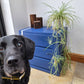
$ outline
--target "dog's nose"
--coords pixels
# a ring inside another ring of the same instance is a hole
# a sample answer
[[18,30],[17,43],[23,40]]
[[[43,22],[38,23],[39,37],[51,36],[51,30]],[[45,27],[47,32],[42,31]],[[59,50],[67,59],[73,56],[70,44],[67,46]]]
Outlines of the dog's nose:
[[12,56],[8,58],[7,62],[8,66],[9,66],[13,67],[17,65],[19,60],[16,58]]

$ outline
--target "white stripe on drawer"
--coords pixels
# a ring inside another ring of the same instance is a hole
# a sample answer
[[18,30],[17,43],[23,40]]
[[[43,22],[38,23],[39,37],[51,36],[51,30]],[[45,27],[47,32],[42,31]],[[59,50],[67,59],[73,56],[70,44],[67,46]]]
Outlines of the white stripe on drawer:
[[27,28],[22,30],[21,31],[21,35],[23,35],[25,30],[31,29],[32,28]]

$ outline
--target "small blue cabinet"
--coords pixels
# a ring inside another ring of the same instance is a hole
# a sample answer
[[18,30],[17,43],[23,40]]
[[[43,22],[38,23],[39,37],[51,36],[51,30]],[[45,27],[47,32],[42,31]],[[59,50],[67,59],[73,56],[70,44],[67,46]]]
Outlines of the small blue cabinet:
[[[54,47],[56,47],[56,45],[51,45],[53,46],[47,47],[49,46],[48,39],[49,38],[53,37],[52,36],[53,30],[52,29],[48,29],[45,27],[38,29],[36,29],[28,27],[29,28],[27,28],[20,30],[19,29],[19,34],[24,36],[34,41],[35,43],[35,50],[34,57],[31,61],[30,59],[30,66],[33,68],[37,69],[50,73],[49,66],[51,65],[49,63],[52,57],[53,53]],[[60,73],[60,72],[58,72],[57,74],[59,77]],[[57,40],[53,38],[53,42]],[[61,49],[57,49],[58,51]],[[48,49],[45,48],[48,47]]]

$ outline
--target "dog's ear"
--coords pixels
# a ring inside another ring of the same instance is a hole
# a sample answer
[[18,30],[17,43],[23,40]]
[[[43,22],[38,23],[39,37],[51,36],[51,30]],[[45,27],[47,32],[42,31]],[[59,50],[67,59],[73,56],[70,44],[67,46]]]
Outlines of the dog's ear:
[[31,40],[27,38],[24,38],[25,42],[26,51],[26,55],[27,59],[32,59],[34,54],[35,47],[35,43]]

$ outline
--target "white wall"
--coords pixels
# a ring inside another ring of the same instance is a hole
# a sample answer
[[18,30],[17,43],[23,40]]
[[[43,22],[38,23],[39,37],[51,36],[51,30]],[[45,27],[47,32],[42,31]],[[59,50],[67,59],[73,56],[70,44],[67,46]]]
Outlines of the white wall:
[[12,18],[10,8],[9,0],[2,0],[0,1],[1,3],[2,11],[4,19],[5,27],[6,27],[6,31],[7,35],[11,35],[15,34],[14,29]]
[[[84,0],[72,0],[71,4],[76,12],[76,15],[80,18],[80,22],[74,22],[73,27],[73,29],[69,30],[68,37],[69,45],[71,49],[71,52],[82,54],[84,54],[84,9],[83,11],[84,7]],[[47,17],[48,19],[48,14],[45,13],[50,10],[50,9],[43,4],[43,2],[45,2],[57,8],[59,5],[60,7],[61,1],[65,1],[66,2],[71,0],[26,0],[27,8],[28,10],[27,11],[28,15],[30,15],[32,13],[36,13],[38,17],[39,16],[42,16],[43,18],[43,24],[46,25]],[[28,17],[28,21],[30,21],[30,20],[29,16]]]
[[[30,19],[29,15],[33,13],[36,13],[37,15],[38,16],[43,17],[43,22],[44,26],[46,26],[46,22],[48,17],[48,14],[45,13],[50,10],[48,7],[43,4],[43,2],[45,2],[57,8],[59,5],[60,7],[61,1],[65,1],[66,2],[71,0],[10,0],[11,14],[12,12],[13,23],[16,33],[17,34],[18,34],[18,30],[24,28],[28,26],[30,26]],[[83,12],[84,6],[84,0],[72,0],[71,4],[74,8],[75,12],[76,10],[76,15],[80,18],[80,22],[74,22],[73,27],[73,29],[69,30],[68,37],[68,43],[71,49],[71,52],[82,54],[84,54],[84,44],[83,46],[84,42],[84,32],[83,34],[84,30],[84,10]]]
[[11,14],[12,14],[13,22],[16,35],[17,33],[18,35],[18,31],[23,28],[28,27],[28,17],[26,5],[26,0],[9,0],[10,2]]

